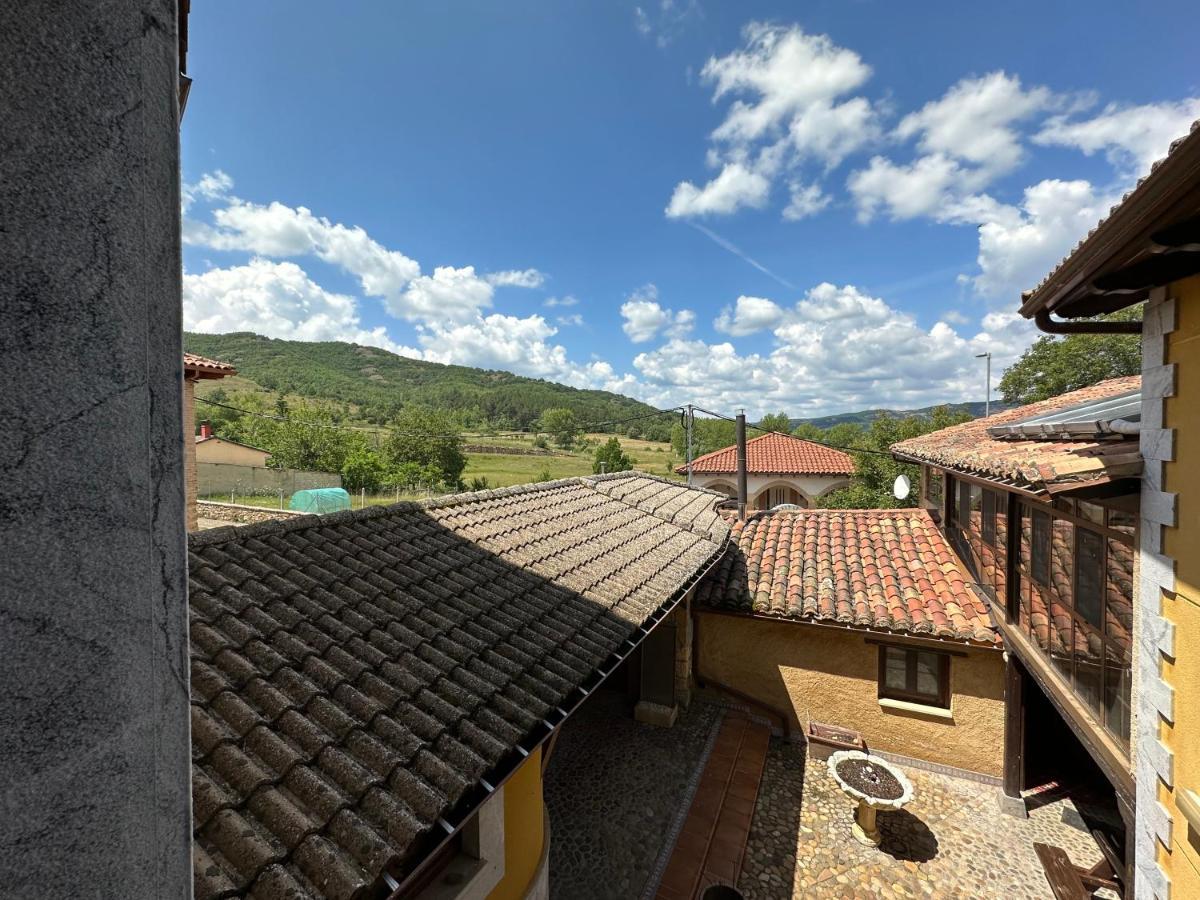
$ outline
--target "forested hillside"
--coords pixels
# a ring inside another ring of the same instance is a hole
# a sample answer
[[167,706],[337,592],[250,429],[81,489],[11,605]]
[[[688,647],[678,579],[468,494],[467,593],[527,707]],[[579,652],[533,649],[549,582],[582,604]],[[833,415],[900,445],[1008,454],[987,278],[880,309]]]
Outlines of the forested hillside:
[[381,425],[387,424],[406,406],[419,405],[453,413],[463,426],[526,429],[532,426],[546,409],[569,408],[581,424],[615,420],[652,412],[653,408],[633,399],[604,391],[584,390],[504,372],[448,365],[401,357],[381,349],[340,342],[313,343],[272,339],[248,332],[217,335],[184,332],[185,350],[233,364],[242,378],[265,391],[352,406],[354,420]]

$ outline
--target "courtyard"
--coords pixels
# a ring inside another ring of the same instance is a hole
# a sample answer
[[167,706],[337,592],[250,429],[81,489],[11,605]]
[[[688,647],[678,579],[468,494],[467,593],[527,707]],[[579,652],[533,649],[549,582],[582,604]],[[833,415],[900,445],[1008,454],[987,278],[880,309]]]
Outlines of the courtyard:
[[[882,843],[878,848],[862,846],[850,837],[853,808],[829,775],[824,762],[807,760],[803,745],[770,738],[737,886],[749,900],[801,897],[859,898],[964,897],[1044,898],[1051,894],[1032,846],[1035,840],[1062,847],[1077,865],[1091,866],[1100,856],[1073,798],[1063,791],[1048,791],[1031,800],[1028,820],[1001,814],[995,786],[905,765],[915,789],[915,799],[902,811],[879,815]],[[600,691],[565,724],[546,774],[545,789],[551,824],[550,889],[555,898],[644,898],[675,896],[663,882],[664,873],[678,862],[671,855],[690,852],[679,836],[723,720],[734,712],[701,699],[682,712],[675,728],[662,729],[632,721],[629,703],[619,691]]]

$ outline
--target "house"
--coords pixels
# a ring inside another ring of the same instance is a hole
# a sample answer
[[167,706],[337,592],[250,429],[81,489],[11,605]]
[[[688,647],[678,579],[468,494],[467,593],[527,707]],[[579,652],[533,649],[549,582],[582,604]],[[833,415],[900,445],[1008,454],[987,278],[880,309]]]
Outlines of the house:
[[184,473],[186,505],[186,527],[189,532],[197,529],[197,479],[196,466],[197,458],[195,432],[195,387],[198,381],[222,378],[236,374],[236,369],[228,364],[185,352],[183,356],[183,407],[184,451]]
[[266,467],[271,454],[264,450],[217,436],[208,422],[201,422],[200,433],[195,436],[195,462],[201,463],[226,464],[259,467]]
[[921,502],[932,512],[990,608],[1007,650],[1004,792],[1009,812],[1024,815],[1022,796],[1030,770],[1065,769],[1070,751],[1092,761],[1109,785],[1125,831],[1127,860],[1131,861],[1135,797],[1131,735],[1134,656],[1133,591],[1141,460],[1136,432],[1140,398],[1140,377],[1120,378],[897,443],[891,449],[896,458],[922,465]]
[[421,504],[410,503],[195,533],[189,537],[194,893],[197,900],[242,896],[359,898],[440,897],[545,898],[550,835],[540,781],[560,725],[621,663],[641,668],[642,705],[667,717],[690,688],[689,606],[695,582],[725,552],[729,529],[714,508],[721,496],[642,474],[618,473],[459,495]]
[[[1200,419],[1195,410],[1200,398],[1200,125],[1199,121],[1089,235],[1023,301],[1020,311],[1049,333],[1141,329],[1142,361],[1138,443],[1144,460],[1140,491],[1121,527],[1137,533],[1137,590],[1132,619],[1136,691],[1131,716],[1137,720],[1130,738],[1136,781],[1136,896],[1140,898],[1183,898],[1200,896],[1200,494]],[[1074,321],[1145,302],[1141,325]]]
[[[854,470],[853,460],[847,453],[799,438],[772,432],[746,441],[748,506],[757,510],[767,510],[783,504],[810,507],[818,506],[820,498],[839,488],[847,487]],[[735,445],[697,457],[691,464],[692,484],[734,497],[737,493],[737,454]],[[676,468],[678,474],[688,474],[687,465]]]
[[874,752],[968,772],[998,784],[1004,724],[1004,661],[986,603],[970,588],[969,579],[928,512],[923,509],[762,511],[732,525],[733,547],[695,592],[698,668],[702,679],[726,688],[784,718],[788,726],[830,725],[859,732]]

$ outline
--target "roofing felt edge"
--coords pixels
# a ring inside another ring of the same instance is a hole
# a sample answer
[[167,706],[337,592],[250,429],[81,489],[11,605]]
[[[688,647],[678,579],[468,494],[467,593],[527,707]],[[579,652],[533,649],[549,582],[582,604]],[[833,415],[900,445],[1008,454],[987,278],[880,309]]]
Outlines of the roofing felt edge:
[[[728,499],[724,494],[705,488],[687,485],[674,480],[647,473],[626,471],[622,472],[579,476],[448,495],[421,501],[407,501],[323,514],[308,514],[285,520],[272,520],[246,525],[231,525],[189,533],[189,549],[198,549],[245,538],[276,534],[385,516],[397,513],[447,508],[465,504],[555,489],[574,484],[590,484],[631,479],[650,480],[670,486],[710,495],[716,500],[723,501]],[[691,531],[687,526],[671,523]],[[661,519],[656,513],[646,512]]]

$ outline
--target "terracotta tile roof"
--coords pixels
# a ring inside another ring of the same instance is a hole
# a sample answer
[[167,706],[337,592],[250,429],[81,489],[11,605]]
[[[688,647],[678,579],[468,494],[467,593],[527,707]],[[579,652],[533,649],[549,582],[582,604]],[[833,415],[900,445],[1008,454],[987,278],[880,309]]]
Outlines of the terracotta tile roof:
[[1118,396],[1140,388],[1140,375],[1107,380],[1086,388],[899,442],[890,448],[896,456],[1008,482],[1036,490],[1082,484],[1104,477],[1124,477],[1140,475],[1142,463],[1138,438],[1073,440],[999,439],[989,436],[987,429],[992,426],[1015,423],[1034,416],[1043,415],[1084,403]]
[[713,508],[720,496],[648,476],[626,473],[481,492],[424,504],[406,504],[196,533],[189,540],[195,897],[200,900],[231,896],[359,898],[391,867],[401,867],[428,852],[440,818],[456,824],[487,795],[480,779],[497,780],[543,735],[601,679],[599,672],[628,650],[724,548],[729,529]]
[[183,364],[185,372],[195,377],[206,378],[218,378],[237,374],[236,368],[230,364],[209,359],[198,355],[185,352],[183,356]]
[[[848,454],[807,440],[775,433],[768,433],[746,441],[748,473],[800,475],[851,475],[854,471],[853,460]],[[694,473],[733,473],[737,471],[736,446],[731,446],[695,458],[692,468]],[[680,474],[687,473],[686,465],[675,469]]]
[[917,509],[883,510],[851,509],[761,513],[733,526],[734,551],[727,553],[697,589],[696,600],[708,606],[783,618],[831,622],[912,634],[993,643],[999,641],[984,602],[970,587],[945,539],[926,511]]

